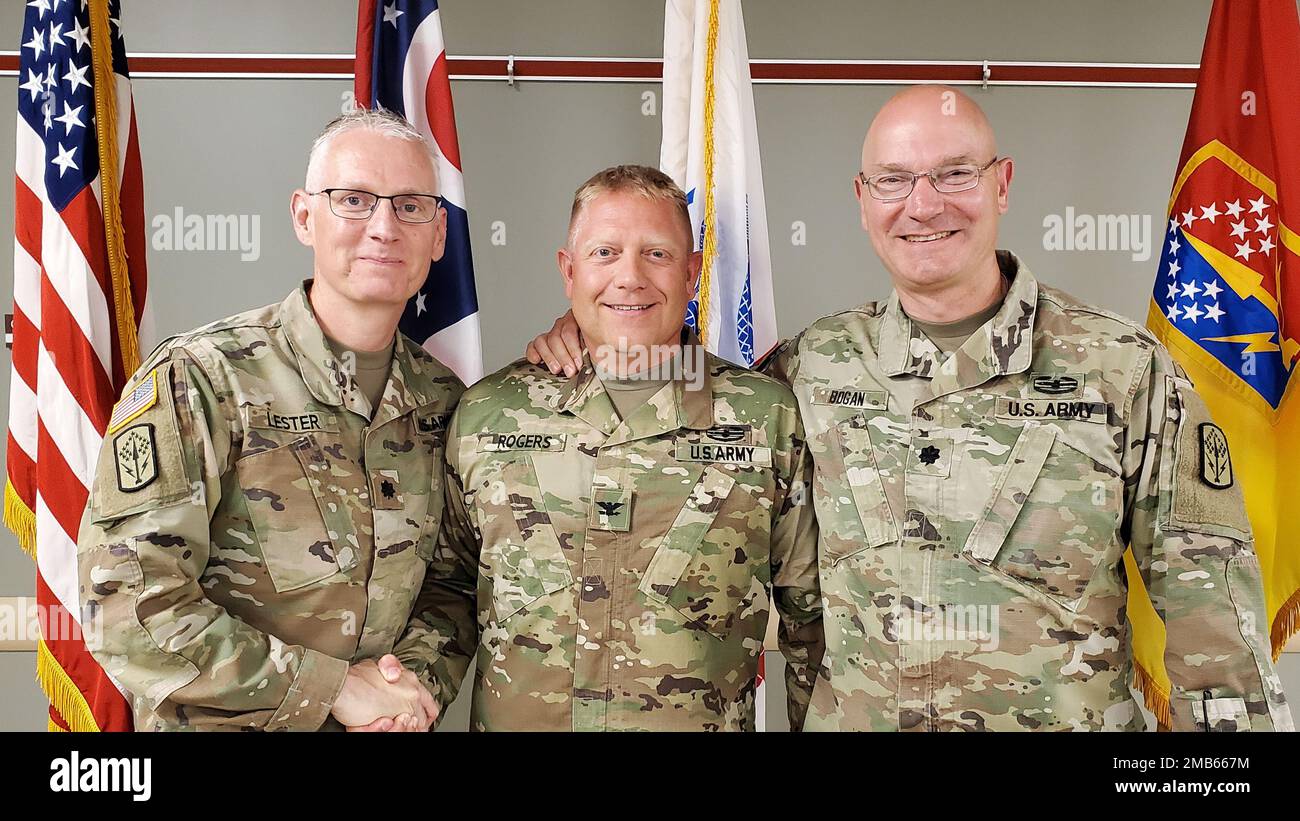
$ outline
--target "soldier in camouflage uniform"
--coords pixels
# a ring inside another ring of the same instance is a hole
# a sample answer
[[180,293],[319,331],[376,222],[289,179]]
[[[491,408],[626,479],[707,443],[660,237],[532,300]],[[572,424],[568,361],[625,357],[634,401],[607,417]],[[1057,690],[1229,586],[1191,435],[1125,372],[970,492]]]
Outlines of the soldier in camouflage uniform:
[[876,117],[863,147],[863,171],[855,182],[865,227],[897,286],[890,299],[824,318],[779,348],[763,369],[795,389],[815,463],[813,497],[820,528],[819,564],[827,648],[805,724],[807,730],[1134,730],[1144,725],[1128,686],[1133,677],[1122,554],[1129,543],[1168,636],[1165,662],[1174,687],[1171,709],[1175,729],[1291,729],[1291,718],[1270,657],[1259,567],[1225,440],[1186,376],[1160,344],[1142,327],[1040,284],[1013,254],[994,250],[998,216],[1006,210],[1012,163],[998,159],[991,129],[975,104],[953,89],[921,87],[902,92]]
[[[475,659],[472,726],[476,730],[753,730],[755,681],[772,595],[780,615],[792,723],[801,725],[821,651],[815,522],[805,494],[811,467],[792,393],[774,380],[727,364],[679,333],[701,260],[692,252],[685,197],[667,177],[654,169],[624,165],[599,173],[577,191],[569,243],[559,256],[571,300],[596,353],[568,380],[520,360],[468,389],[453,419],[448,441],[448,517],[469,537],[448,540],[416,609],[421,626],[396,651],[407,665],[435,657],[427,645],[442,646],[442,659],[460,663],[430,676],[457,683],[472,653]],[[650,371],[610,363],[660,345],[678,350]]]
[[[80,594],[86,613],[102,637],[89,648],[106,671],[130,692],[138,730],[211,729],[310,730],[377,723],[374,729],[426,729],[438,709],[413,674],[384,675],[374,661],[389,653],[406,625],[442,520],[444,430],[463,387],[456,376],[395,329],[403,307],[442,250],[446,216],[433,196],[371,201],[362,191],[331,195],[298,191],[292,209],[298,237],[315,250],[315,277],[277,304],[235,316],[163,342],[132,378],[108,425],[79,539]],[[340,182],[385,192],[435,192],[437,181],[430,150],[419,134],[391,114],[366,112],[331,123],[313,149],[307,177],[310,191]]]

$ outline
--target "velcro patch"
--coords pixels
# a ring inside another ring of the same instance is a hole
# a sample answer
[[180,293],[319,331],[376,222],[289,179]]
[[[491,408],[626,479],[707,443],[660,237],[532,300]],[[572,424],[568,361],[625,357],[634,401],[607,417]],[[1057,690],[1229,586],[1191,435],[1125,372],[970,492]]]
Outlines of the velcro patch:
[[422,434],[432,434],[445,432],[449,425],[451,414],[445,413],[430,414],[417,417],[417,431]]
[[712,463],[745,464],[761,466],[771,466],[771,448],[748,445],[737,445],[687,442],[679,442],[675,448],[675,457],[677,461]]
[[1227,439],[1222,429],[1212,422],[1203,422],[1198,425],[1200,452],[1200,475],[1205,484],[1217,489],[1225,489],[1231,487],[1234,481],[1233,472]]
[[113,439],[113,448],[118,489],[125,493],[133,493],[142,490],[158,478],[158,457],[153,425],[148,423],[140,423],[127,428]]
[[124,396],[114,405],[106,432],[109,436],[121,429],[155,405],[158,401],[157,368],[155,368],[135,386],[130,393]]
[[599,489],[595,491],[589,519],[589,527],[597,529],[621,532],[627,532],[630,528],[632,501],[632,494],[629,490],[615,489]]
[[298,433],[324,432],[338,433],[337,418],[331,413],[316,411],[295,410],[291,411],[273,409],[267,406],[249,407],[248,414],[248,427],[253,428]]
[[880,390],[869,390],[853,388],[839,388],[817,387],[813,389],[812,401],[814,405],[847,407],[852,408],[886,410],[888,396],[888,392]]
[[565,450],[567,437],[563,434],[539,433],[483,433],[478,436],[479,452],[534,451],[561,452]]
[[1103,424],[1107,422],[1112,408],[1111,403],[1062,400],[1058,401],[1001,397],[997,397],[995,415],[998,419],[1026,419],[1060,421],[1083,421]]
[[748,425],[730,424],[728,425],[716,425],[704,431],[704,438],[710,441],[731,444],[752,444],[752,427]]
[[1083,374],[1041,373],[1031,373],[1030,386],[1033,393],[1056,397],[1077,396],[1084,380]]

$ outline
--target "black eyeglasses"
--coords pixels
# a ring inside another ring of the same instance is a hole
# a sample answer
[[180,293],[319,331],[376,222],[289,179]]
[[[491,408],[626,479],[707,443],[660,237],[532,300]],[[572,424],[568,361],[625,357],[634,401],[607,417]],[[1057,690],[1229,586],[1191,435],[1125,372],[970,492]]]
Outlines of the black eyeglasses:
[[894,201],[907,198],[913,191],[917,180],[921,177],[928,177],[935,190],[940,193],[955,193],[971,189],[977,186],[983,173],[1003,158],[995,157],[985,165],[964,164],[945,166],[920,173],[904,171],[887,171],[868,177],[861,171],[857,176],[860,182],[866,187],[873,198],[882,201]]
[[342,188],[327,188],[317,192],[306,192],[310,195],[327,195],[331,212],[342,219],[365,220],[370,218],[381,200],[390,200],[397,220],[410,224],[420,224],[432,222],[437,216],[441,201],[440,196],[429,194],[402,194],[386,196],[363,190]]

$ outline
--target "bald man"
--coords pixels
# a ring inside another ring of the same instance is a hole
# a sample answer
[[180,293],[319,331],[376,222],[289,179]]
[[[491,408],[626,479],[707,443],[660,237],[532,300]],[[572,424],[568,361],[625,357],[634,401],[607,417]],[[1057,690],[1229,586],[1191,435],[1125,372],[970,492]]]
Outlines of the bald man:
[[[821,319],[769,356],[762,369],[795,389],[815,464],[814,503],[820,528],[819,567],[827,645],[804,729],[902,731],[975,730],[1138,730],[1145,724],[1129,689],[1134,669],[1126,621],[1125,547],[1131,544],[1144,582],[1169,633],[1165,663],[1173,683],[1171,718],[1176,730],[1291,730],[1291,717],[1270,659],[1259,567],[1239,488],[1227,473],[1206,469],[1207,458],[1229,464],[1226,442],[1186,375],[1140,325],[1040,284],[1018,257],[996,248],[999,219],[1007,211],[1014,163],[998,153],[992,127],[977,105],[956,89],[924,85],[903,91],[883,106],[868,130],[854,184],[861,222],[895,286],[891,297]],[[564,319],[529,351],[553,367],[570,367],[578,339]]]

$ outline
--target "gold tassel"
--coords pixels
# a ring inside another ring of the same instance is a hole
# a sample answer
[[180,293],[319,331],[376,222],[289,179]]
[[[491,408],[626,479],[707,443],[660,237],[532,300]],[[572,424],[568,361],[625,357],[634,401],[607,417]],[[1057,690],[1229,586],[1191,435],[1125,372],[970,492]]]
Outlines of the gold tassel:
[[37,679],[50,702],[67,724],[70,730],[77,732],[99,732],[100,730],[82,693],[56,659],[43,640],[38,641],[37,656]]
[[1290,639],[1300,628],[1300,590],[1296,590],[1281,607],[1274,618],[1271,628],[1270,635],[1273,661],[1277,662],[1280,656]]
[[116,79],[112,64],[112,35],[108,15],[108,0],[93,0],[89,3],[93,73],[95,84],[95,108],[100,167],[101,195],[108,261],[113,288],[114,310],[124,371],[129,376],[139,367],[139,345],[125,247],[118,187],[118,153]]
[[47,732],[58,733],[69,732],[55,722],[53,718],[48,719],[48,725]]
[[1134,679],[1133,686],[1143,694],[1146,708],[1154,714],[1157,720],[1159,731],[1170,731],[1172,724],[1170,706],[1170,695],[1162,690],[1154,678],[1150,676],[1142,666],[1134,663]]
[[714,178],[715,172],[714,139],[715,107],[715,69],[720,8],[718,0],[711,0],[706,45],[704,92],[704,156],[703,160],[704,188],[704,223],[706,227],[702,249],[703,261],[699,282],[698,295],[697,328],[702,346],[707,348],[709,343],[708,331],[712,273],[717,252],[716,248],[718,231],[716,211]]
[[33,512],[18,494],[11,482],[6,481],[4,496],[4,523],[16,536],[21,547],[34,559],[36,554],[35,527],[35,517]]

